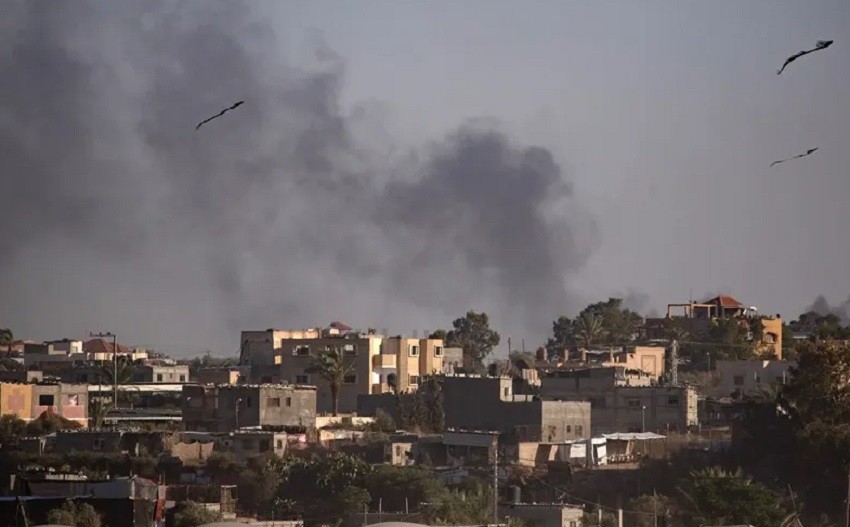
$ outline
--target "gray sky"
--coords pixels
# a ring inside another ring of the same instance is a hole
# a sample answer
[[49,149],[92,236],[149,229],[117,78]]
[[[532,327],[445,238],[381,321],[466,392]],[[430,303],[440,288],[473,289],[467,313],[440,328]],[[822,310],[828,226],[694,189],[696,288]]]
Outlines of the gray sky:
[[[400,332],[444,326],[470,308],[487,310],[504,336],[539,345],[554,318],[610,295],[627,296],[644,312],[709,292],[722,292],[765,311],[793,318],[822,294],[834,306],[847,299],[849,165],[850,81],[850,4],[844,1],[644,2],[463,0],[339,2],[138,2],[17,2],[5,6],[0,28],[0,189],[3,200],[0,322],[26,338],[83,337],[87,331],[116,331],[123,341],[174,353],[234,352],[240,329],[303,327],[338,320]],[[783,59],[820,39],[835,39],[833,48],[802,58],[777,77]],[[195,132],[193,124],[242,98],[246,105]],[[816,147],[816,155],[768,169],[770,162]]]

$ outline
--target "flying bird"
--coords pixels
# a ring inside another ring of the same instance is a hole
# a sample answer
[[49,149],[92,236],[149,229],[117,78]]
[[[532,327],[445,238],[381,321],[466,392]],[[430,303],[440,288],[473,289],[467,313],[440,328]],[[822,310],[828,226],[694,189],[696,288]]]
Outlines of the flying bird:
[[782,163],[796,159],[808,156],[812,154],[819,149],[817,147],[807,150],[805,153],[786,159],[775,161],[769,166],[772,167],[778,164]]
[[201,122],[196,126],[196,131],[203,125],[208,122],[224,115],[227,111],[233,110],[237,108],[245,102],[243,101],[239,101],[234,104],[230,107],[223,110],[218,114],[208,118]]
[[822,50],[827,48],[833,44],[833,40],[826,40],[828,41],[818,40],[814,48],[809,50],[801,51],[787,58],[781,69],[778,70],[777,75],[781,74],[788,65],[792,62],[806,55],[817,51]]

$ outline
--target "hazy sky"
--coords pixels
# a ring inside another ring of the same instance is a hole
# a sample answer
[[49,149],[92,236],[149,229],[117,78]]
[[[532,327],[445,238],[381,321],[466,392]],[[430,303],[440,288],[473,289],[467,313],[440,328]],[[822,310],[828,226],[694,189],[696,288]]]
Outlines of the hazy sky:
[[[307,327],[335,320],[402,333],[444,326],[470,308],[487,310],[504,335],[539,345],[554,318],[610,295],[625,296],[644,312],[708,293],[724,292],[763,311],[793,318],[822,293],[833,306],[848,299],[850,123],[850,3],[840,0],[805,2],[770,0],[739,2],[429,0],[192,2],[58,2],[6,1],[0,23],[0,241],[0,323],[24,338],[84,337],[87,331],[115,331],[123,341],[176,353],[234,353],[240,329]],[[832,38],[832,48],[804,57],[776,76],[785,56]],[[242,98],[247,104],[195,132],[195,123]],[[769,168],[769,162],[819,147],[814,156]]]

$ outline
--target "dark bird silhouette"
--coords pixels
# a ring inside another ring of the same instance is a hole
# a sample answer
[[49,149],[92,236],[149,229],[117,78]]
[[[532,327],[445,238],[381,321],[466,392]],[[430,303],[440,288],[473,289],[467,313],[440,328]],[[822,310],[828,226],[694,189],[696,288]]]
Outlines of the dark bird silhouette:
[[196,126],[196,131],[203,125],[208,122],[224,115],[227,111],[233,110],[237,108],[245,102],[240,100],[230,107],[223,110],[219,113],[213,116],[208,118],[201,122]]
[[807,152],[793,157],[781,160],[775,161],[769,165],[772,167],[778,164],[782,163],[796,159],[808,156],[812,154],[819,149],[816,147],[805,151]]
[[785,62],[782,67],[778,70],[777,75],[781,74],[788,65],[792,62],[806,55],[817,51],[822,50],[827,48],[833,44],[833,40],[829,40],[825,41],[819,40],[821,41],[817,41],[815,48],[809,50],[801,51],[787,58]]

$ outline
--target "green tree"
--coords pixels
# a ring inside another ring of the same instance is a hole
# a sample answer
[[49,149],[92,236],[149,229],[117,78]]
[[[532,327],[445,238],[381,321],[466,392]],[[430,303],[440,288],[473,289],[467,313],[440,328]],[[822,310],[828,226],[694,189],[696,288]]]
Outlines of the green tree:
[[0,346],[5,346],[7,354],[11,354],[12,350],[12,346],[14,342],[14,335],[11,329],[7,328],[0,328]]
[[552,323],[552,337],[548,339],[546,346],[548,360],[554,360],[558,358],[565,359],[568,357],[568,349],[576,344],[574,336],[573,320],[565,316],[561,316]]
[[1,416],[0,417],[0,443],[4,444],[25,435],[26,426],[26,422],[15,414],[6,414]]
[[69,500],[64,503],[61,507],[53,509],[48,512],[47,519],[48,523],[58,525],[62,525],[70,527],[101,527],[102,523],[102,516],[95,510],[93,506],[87,503],[75,503]]
[[453,329],[446,335],[446,345],[463,348],[464,365],[468,367],[482,365],[484,360],[500,342],[500,337],[499,333],[490,328],[489,319],[487,313],[470,310],[464,316],[453,321]]
[[600,302],[588,305],[580,312],[578,318],[588,315],[592,315],[600,318],[603,328],[601,341],[596,344],[615,346],[631,342],[643,321],[641,315],[636,312],[623,307],[623,298],[610,298],[606,301]]
[[431,333],[428,337],[428,339],[433,339],[446,340],[448,334],[446,330],[442,329],[439,329],[432,332]]
[[576,341],[582,346],[587,349],[591,347],[602,339],[605,331],[602,317],[593,313],[585,312],[577,318],[574,325],[575,337]]
[[339,404],[339,391],[344,382],[346,377],[354,371],[354,362],[346,362],[343,352],[339,347],[333,347],[329,349],[321,352],[316,356],[310,369],[311,372],[316,373],[323,379],[328,382],[331,393],[332,401],[332,415],[337,417]]
[[692,472],[685,486],[680,490],[688,506],[688,512],[698,525],[729,525],[782,526],[788,520],[790,512],[779,495],[767,487],[744,476],[740,471],[728,472],[716,467],[709,468]]
[[186,501],[181,505],[179,510],[175,515],[175,527],[197,527],[204,524],[218,522],[222,520],[221,514],[217,511],[212,510],[205,508],[202,504],[191,501]]
[[662,524],[663,521],[667,521],[667,525],[678,525],[682,523],[681,518],[681,511],[679,506],[675,500],[662,494],[651,494],[647,495],[642,495],[629,501],[626,508],[628,512],[624,513],[624,522],[633,527],[655,527]]
[[300,515],[305,518],[305,524],[331,523],[349,513],[362,511],[364,506],[368,504],[371,498],[365,487],[365,481],[371,470],[371,466],[361,459],[352,455],[336,452],[329,452],[322,456],[316,455],[310,458],[288,457],[271,462],[278,474],[281,482],[277,490],[277,496],[275,500],[275,512],[276,516],[289,515]]

